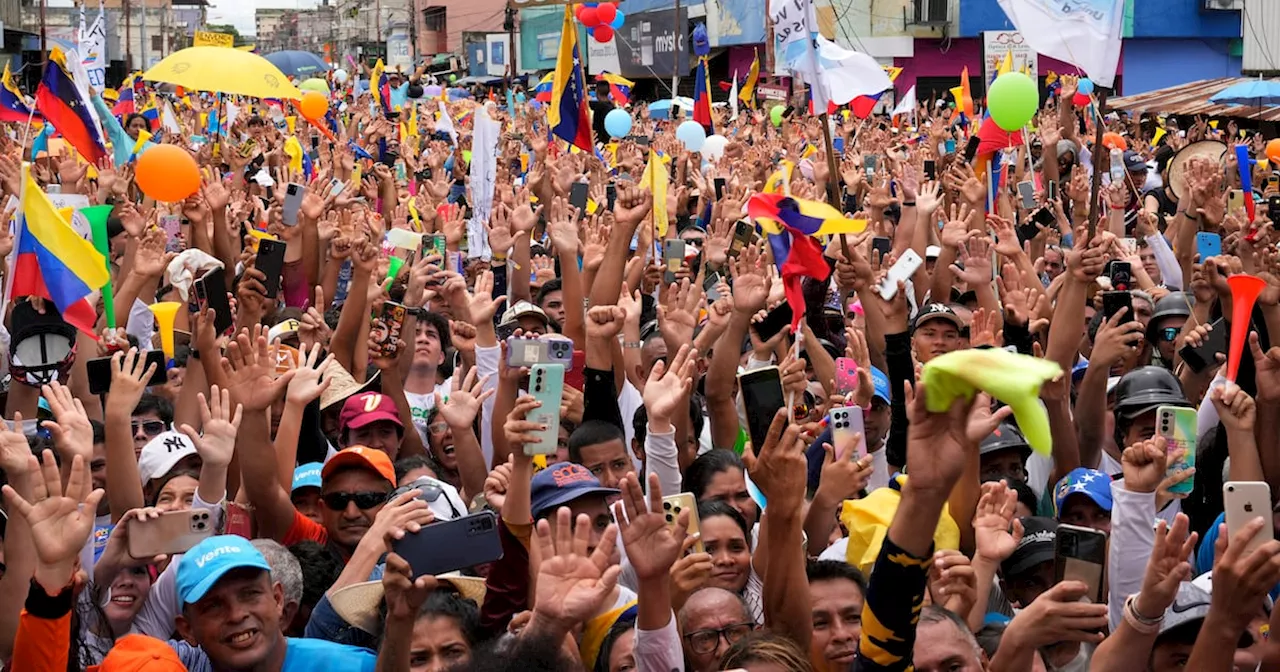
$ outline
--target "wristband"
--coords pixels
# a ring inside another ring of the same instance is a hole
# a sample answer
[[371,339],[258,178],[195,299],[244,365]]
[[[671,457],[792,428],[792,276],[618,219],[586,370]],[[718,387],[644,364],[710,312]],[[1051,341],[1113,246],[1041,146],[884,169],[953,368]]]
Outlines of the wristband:
[[1149,635],[1158,633],[1162,624],[1164,619],[1163,614],[1159,617],[1153,619],[1142,615],[1136,609],[1136,594],[1130,596],[1126,599],[1123,611],[1125,621],[1140,634]]
[[642,348],[643,344],[641,341],[623,341],[622,347],[628,349],[638,349]]
[[901,203],[901,207],[916,207],[916,202],[914,201],[910,201],[912,202],[905,202]]
[[1128,207],[1126,206],[1118,206],[1113,205],[1109,206],[1111,210],[1124,210]]

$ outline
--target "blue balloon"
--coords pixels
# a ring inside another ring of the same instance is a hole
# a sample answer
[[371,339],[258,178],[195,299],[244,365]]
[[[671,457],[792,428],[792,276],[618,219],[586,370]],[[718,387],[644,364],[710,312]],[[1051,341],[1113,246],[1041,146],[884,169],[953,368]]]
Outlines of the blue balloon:
[[1088,78],[1081,78],[1078,82],[1078,92],[1087,95],[1092,93],[1095,87],[1094,83]]
[[621,109],[612,109],[606,116],[604,122],[605,129],[610,136],[614,138],[621,138],[628,135],[632,127],[632,119],[629,113]]
[[614,19],[609,26],[616,30],[621,28],[624,23],[625,17],[624,12],[618,11]]
[[586,29],[587,35],[593,37],[594,35],[594,27],[587,27]]
[[698,152],[702,147],[706,139],[706,131],[700,123],[692,120],[688,120],[680,124],[676,132],[677,139],[684,145],[685,149],[691,152]]

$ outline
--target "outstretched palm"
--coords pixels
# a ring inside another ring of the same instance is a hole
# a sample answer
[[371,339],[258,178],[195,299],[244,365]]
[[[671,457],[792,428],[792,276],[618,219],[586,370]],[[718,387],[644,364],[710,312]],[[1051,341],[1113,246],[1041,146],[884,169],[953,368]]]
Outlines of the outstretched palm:
[[613,548],[616,532],[613,526],[607,528],[599,546],[588,554],[588,544],[590,521],[586,515],[579,516],[570,539],[570,515],[567,508],[561,508],[557,513],[557,529],[554,542],[549,524],[545,520],[538,523],[537,535],[543,560],[539,567],[536,588],[535,612],[555,621],[576,624],[595,614],[615,587],[620,568],[610,563],[609,556]]
[[[38,559],[43,565],[54,566],[73,560],[84,545],[92,529],[97,505],[105,493],[101,490],[91,490],[91,480],[83,456],[74,457],[66,492],[64,496],[59,471],[51,451],[45,450],[40,468],[41,478],[35,479],[32,501],[28,501],[9,486],[3,486],[11,510],[27,520]],[[29,469],[34,472],[37,468],[35,456],[30,456]]]
[[623,543],[638,579],[651,579],[666,576],[678,558],[687,533],[688,512],[682,512],[674,529],[667,525],[666,516],[663,512],[662,494],[657,475],[650,474],[648,505],[635,474],[629,474],[622,483],[622,499],[627,515],[618,517]]

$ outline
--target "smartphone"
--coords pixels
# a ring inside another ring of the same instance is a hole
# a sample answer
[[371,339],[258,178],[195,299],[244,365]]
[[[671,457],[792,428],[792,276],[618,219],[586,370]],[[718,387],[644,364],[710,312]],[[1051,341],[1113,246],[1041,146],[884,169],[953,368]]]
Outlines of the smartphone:
[[923,161],[923,172],[926,180],[932,180],[936,179],[936,161],[931,159]]
[[1225,519],[1229,536],[1234,537],[1239,530],[1256,517],[1263,517],[1267,522],[1257,534],[1245,547],[1244,556],[1274,538],[1273,527],[1271,523],[1272,511],[1270,487],[1266,482],[1236,481],[1229,481],[1223,484],[1223,492]]
[[944,142],[945,154],[952,154],[956,152],[956,142],[953,138],[949,138]]
[[1046,181],[1046,200],[1051,203],[1057,199],[1057,181],[1053,180]]
[[712,303],[720,299],[722,296],[717,288],[723,277],[718,272],[712,271],[705,275],[703,283],[703,289],[707,299],[708,303]]
[[547,362],[547,341],[535,338],[507,338],[508,358],[507,363],[508,367],[517,368],[531,367],[538,364]]
[[582,182],[573,182],[570,189],[569,200],[570,205],[579,210],[579,218],[586,213],[588,196],[589,184]]
[[541,406],[530,412],[527,417],[529,421],[544,425],[545,429],[535,433],[539,439],[537,443],[524,445],[525,455],[554,455],[558,447],[560,408],[562,402],[565,367],[561,364],[536,364],[530,370],[529,393],[541,402]]
[[499,560],[503,555],[496,514],[491,511],[481,511],[447,521],[440,521],[424,526],[417,533],[406,533],[401,539],[393,541],[392,550],[410,564],[413,578],[429,575],[434,576]]
[[545,358],[542,363],[558,363],[564,365],[567,369],[572,366],[574,355],[573,342],[567,339],[558,338],[554,339],[545,340],[546,345]]
[[858,211],[858,200],[856,194],[851,194],[846,190],[844,193],[842,203],[843,212],[850,214]]
[[751,242],[754,234],[754,226],[750,220],[744,219],[736,222],[735,227],[734,234],[727,254],[732,257],[736,257],[740,254],[741,250]]
[[1182,359],[1193,372],[1199,373],[1211,366],[1218,365],[1217,354],[1227,354],[1227,332],[1223,317],[1211,324],[1207,339],[1199,348],[1195,348],[1188,344],[1178,351]]
[[281,284],[286,246],[283,241],[268,239],[264,239],[259,242],[257,257],[254,266],[265,275],[264,288],[264,296],[271,299],[277,298]]
[[166,240],[165,251],[168,253],[180,253],[184,249],[181,237],[181,216],[173,214],[159,216],[159,226],[165,232]]
[[836,393],[849,397],[856,392],[858,384],[858,366],[856,360],[848,357],[840,357],[835,360],[836,371],[835,378],[835,389]]
[[565,384],[582,393],[585,388],[585,351],[579,350],[573,350],[570,364],[565,373]]
[[331,197],[335,197],[341,194],[345,188],[345,183],[335,178],[331,178],[329,185],[329,194]]
[[1016,226],[1015,231],[1020,243],[1025,243],[1032,240],[1038,235],[1040,230],[1038,225],[1041,214],[1047,210],[1042,207],[1034,212],[1028,220]]
[[777,411],[785,406],[785,399],[778,367],[770,366],[744,372],[738,375],[748,427],[748,433],[753,446],[758,448],[763,447],[770,426]]
[[767,313],[763,319],[751,324],[751,330],[763,341],[767,341],[791,325],[794,314],[789,303],[783,302]]
[[892,242],[890,238],[877,236],[872,238],[872,250],[879,253],[881,260],[885,259],[892,251]]
[[1105,319],[1109,321],[1113,317],[1123,308],[1128,309],[1118,324],[1123,324],[1134,320],[1131,294],[1127,291],[1110,291],[1103,293],[1103,310]]
[[157,555],[166,554],[170,555],[184,553],[204,539],[213,536],[215,531],[210,511],[206,509],[192,509],[184,511],[175,511],[163,513],[156,519],[148,520],[132,519],[128,521],[128,552],[131,557],[139,559],[152,558]]
[[[1036,210],[1032,217],[1032,219],[1035,223],[1048,228],[1055,228],[1057,221],[1057,216],[1051,207],[1046,205]],[[1038,228],[1036,232],[1038,235]]]
[[1031,210],[1035,208],[1037,204],[1035,197],[1034,185],[1029,181],[1022,181],[1017,183],[1017,188],[1021,201],[1021,207],[1025,210]]
[[[1280,196],[1270,196],[1268,199],[1268,218],[1274,222],[1276,221],[1280,221]],[[1276,186],[1273,184],[1269,184],[1269,188]],[[1269,180],[1275,178],[1274,174]]]
[[214,268],[203,275],[195,284],[195,293],[197,310],[202,312],[210,309],[214,311],[215,319],[214,324],[215,332],[220,335],[229,334],[234,324],[234,316],[231,311],[227,291],[227,287],[224,268]]
[[518,322],[513,321],[505,324],[500,324],[495,327],[495,335],[498,341],[506,341],[512,338],[515,332],[519,327]]
[[1093,603],[1101,603],[1103,598],[1102,594],[1104,569],[1107,559],[1107,539],[1104,533],[1093,529],[1064,524],[1058,524],[1055,537],[1055,582],[1070,580],[1083,582],[1088,588],[1086,600]]
[[1232,212],[1244,208],[1244,197],[1242,191],[1238,189],[1231,189],[1228,193],[1228,212]]
[[872,154],[864,155],[864,168],[867,179],[869,183],[874,177],[876,171],[877,161],[876,155]]
[[[674,530],[678,522],[678,518],[681,513],[687,510],[689,514],[687,529],[688,535],[696,535],[700,533],[700,524],[695,497],[690,493],[684,492],[662,497],[663,511],[668,528]],[[697,553],[705,552],[703,543],[699,537],[695,542],[690,552]]]
[[[89,359],[86,363],[86,374],[91,394],[98,395],[107,394],[110,388],[112,376],[112,356]],[[146,352],[144,368],[149,365],[155,364],[155,370],[147,382],[147,386],[162,385],[167,382],[167,377],[164,354],[161,350],[155,349]]]
[[616,203],[617,191],[616,185],[613,183],[606,184],[607,209],[611,211],[614,209]]
[[722,177],[717,177],[713,179],[716,199],[719,200],[723,198],[724,189],[726,185],[726,179]]
[[854,434],[858,434],[859,438],[855,448],[855,454],[841,453],[837,452],[835,460],[859,460],[867,454],[867,448],[862,409],[857,406],[843,406],[832,408],[829,412],[829,423],[832,428],[833,444],[838,450],[840,444],[852,439]]
[[1125,237],[1120,239],[1120,245],[1127,255],[1136,255],[1138,252],[1138,242],[1136,238],[1130,237]]
[[407,311],[406,307],[402,304],[391,301],[384,301],[380,314],[373,319],[369,337],[378,345],[378,353],[371,353],[376,356],[389,357],[395,356],[398,351],[398,342]]
[[1198,232],[1196,236],[1197,253],[1201,263],[1211,257],[1220,256],[1222,253],[1221,238],[1219,234],[1208,232]]
[[[1167,462],[1166,477],[1174,475],[1178,472],[1195,466],[1196,461],[1197,431],[1197,411],[1193,408],[1169,406],[1159,406],[1157,410],[1157,434],[1166,439],[1166,449],[1170,458],[1177,449],[1184,449],[1183,457]],[[1192,490],[1194,476],[1187,480],[1169,488],[1170,492],[1178,494],[1189,494]]]
[[886,301],[892,300],[896,295],[898,290],[897,285],[899,281],[906,281],[923,265],[923,261],[914,250],[908,249],[903,255],[890,269],[880,288],[880,295]]
[[298,215],[303,198],[305,194],[305,186],[295,183],[287,183],[286,188],[285,199],[282,208],[282,223],[286,226],[297,226],[298,222]]
[[676,282],[676,272],[679,271],[683,263],[685,254],[685,241],[677,239],[664,240],[663,255],[665,269],[663,282],[668,285]]
[[394,247],[405,250],[415,251],[419,250],[423,241],[423,237],[406,229],[395,228],[386,232],[386,241]]
[[1109,270],[1108,275],[1111,281],[1113,289],[1119,291],[1129,291],[1132,280],[1131,267],[1129,262],[1112,260],[1109,264]]

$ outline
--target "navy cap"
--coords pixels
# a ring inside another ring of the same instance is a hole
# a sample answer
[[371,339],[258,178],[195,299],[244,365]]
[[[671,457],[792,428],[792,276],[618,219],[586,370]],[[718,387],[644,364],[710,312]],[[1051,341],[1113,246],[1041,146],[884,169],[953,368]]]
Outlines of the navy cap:
[[567,462],[563,462],[550,465],[532,477],[530,487],[530,500],[532,516],[536,519],[560,506],[585,496],[596,494],[607,496],[620,494],[619,490],[603,487],[595,476],[583,466]]

